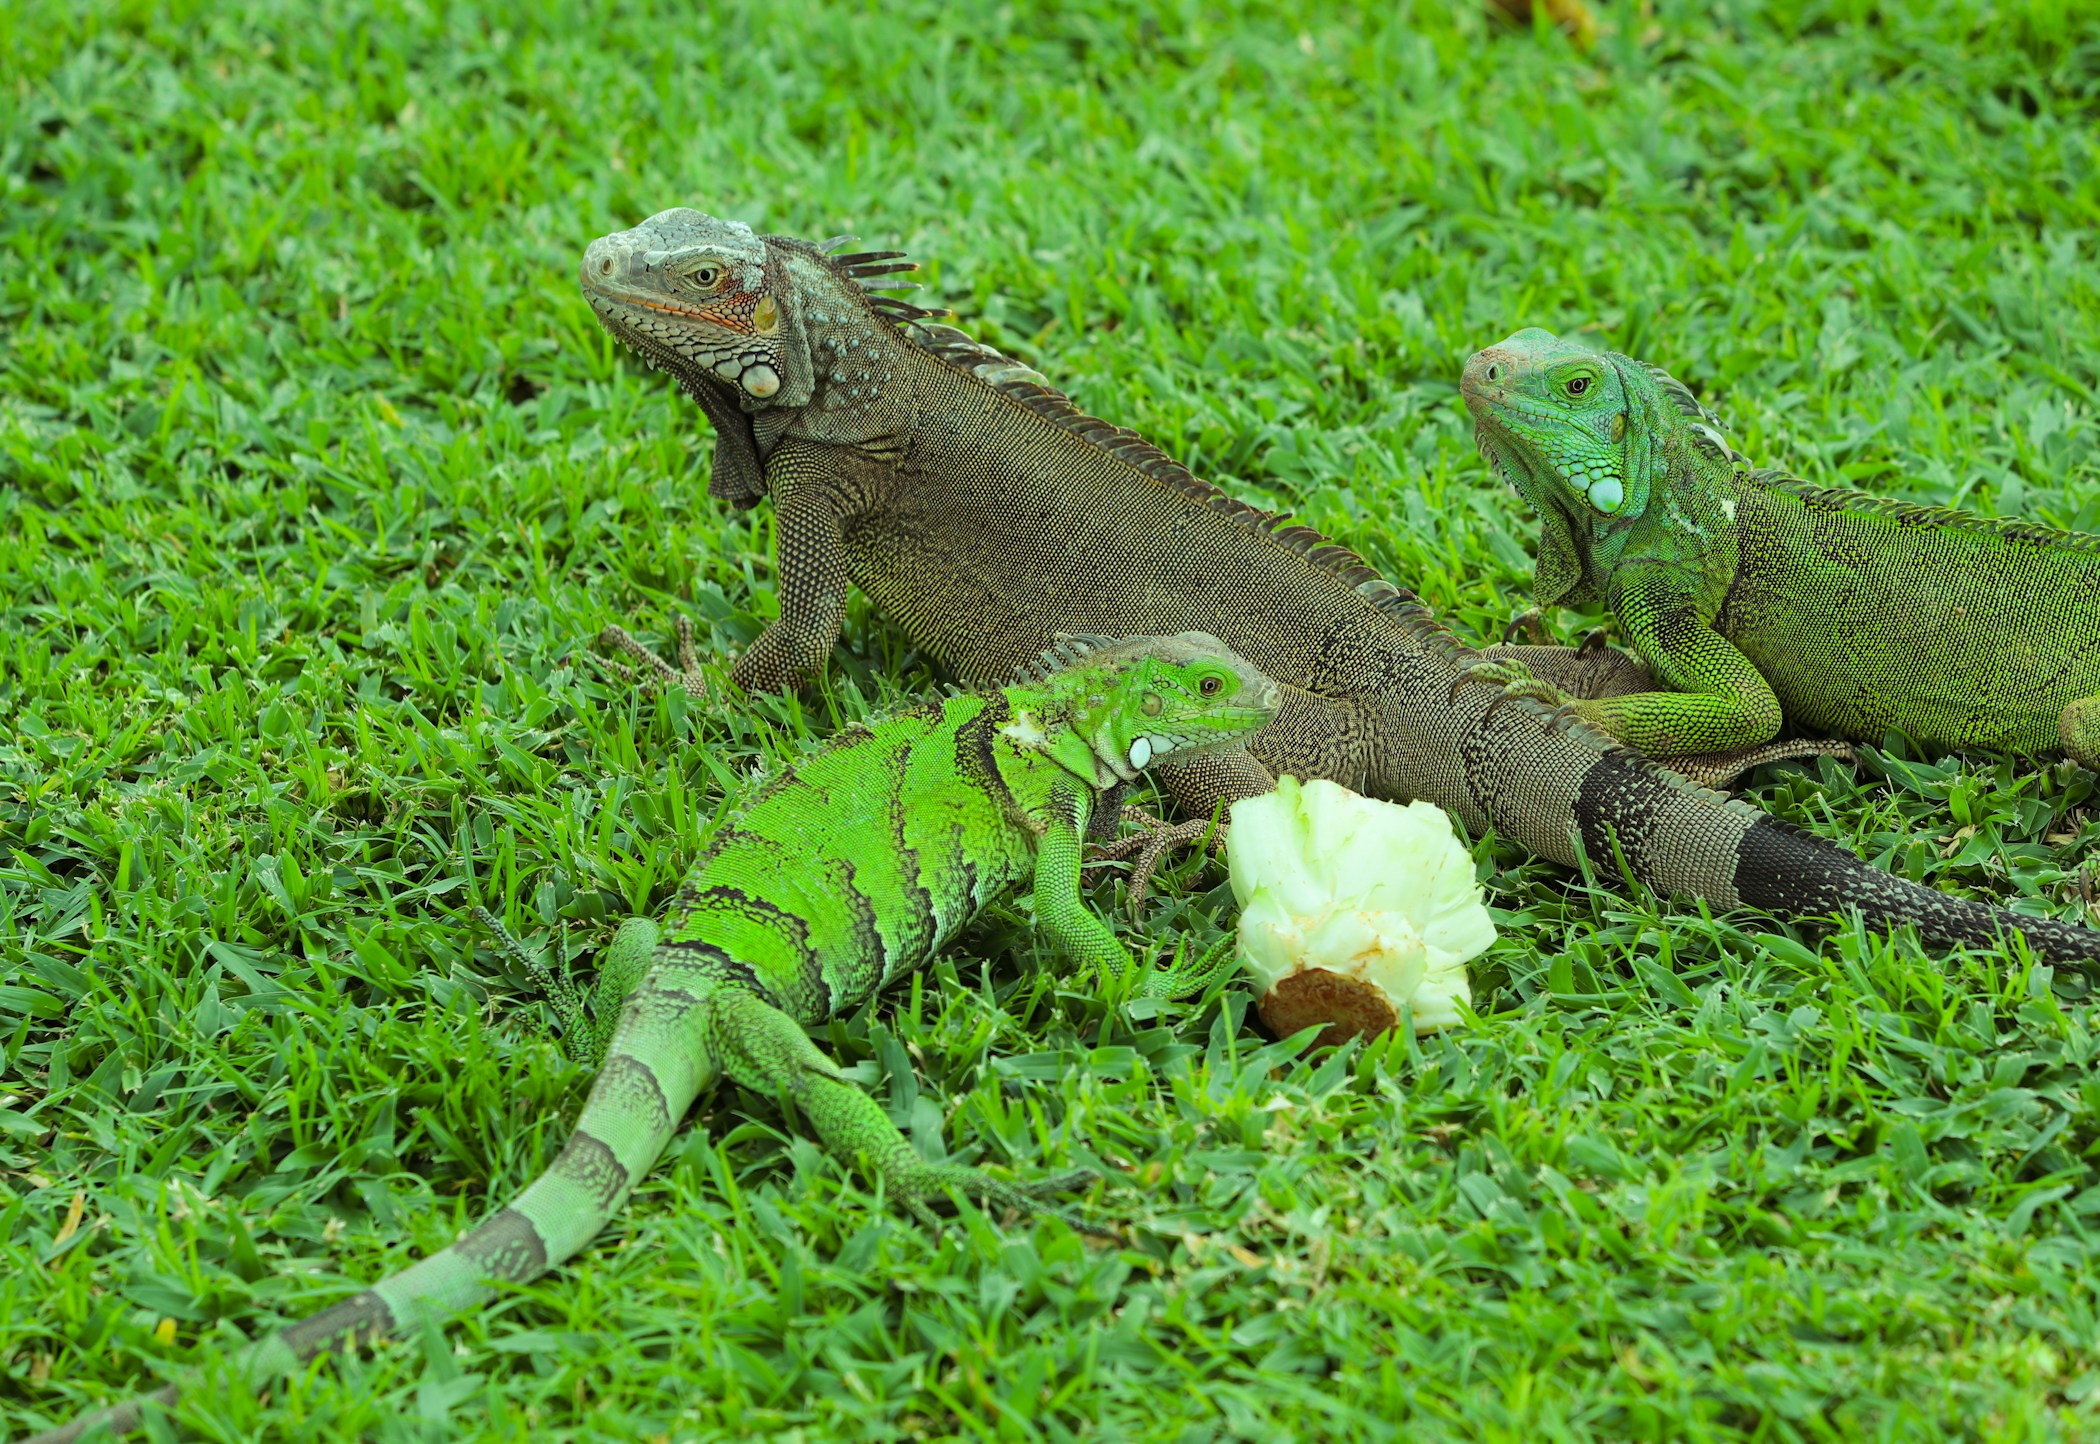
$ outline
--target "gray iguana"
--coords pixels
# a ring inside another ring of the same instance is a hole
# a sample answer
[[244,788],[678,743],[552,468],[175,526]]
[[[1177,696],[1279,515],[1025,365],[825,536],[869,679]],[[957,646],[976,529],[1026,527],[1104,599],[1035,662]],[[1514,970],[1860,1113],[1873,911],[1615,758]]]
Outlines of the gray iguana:
[[[1022,1211],[1046,1208],[1085,1231],[1106,1232],[1045,1200],[1090,1181],[1087,1172],[1016,1184],[967,1166],[923,1160],[867,1092],[842,1076],[803,1029],[852,1007],[932,956],[993,898],[1032,878],[1037,917],[1059,950],[1109,983],[1159,997],[1200,990],[1231,961],[1223,943],[1196,957],[1140,968],[1078,892],[1082,839],[1099,796],[1119,789],[1145,768],[1241,744],[1273,715],[1278,688],[1211,637],[1192,633],[1170,638],[1069,638],[1017,683],[909,709],[851,732],[782,773],[717,832],[682,884],[663,924],[635,918],[621,927],[601,975],[634,980],[589,1098],[563,1151],[540,1178],[451,1246],[250,1347],[238,1369],[259,1385],[342,1343],[409,1330],[487,1301],[498,1284],[528,1281],[583,1249],[618,1212],[634,1183],[653,1165],[694,1099],[722,1077],[792,1102],[835,1155],[864,1162],[891,1197],[929,1220],[928,1202],[954,1190]],[[173,1403],[178,1384],[36,1436],[30,1444],[63,1444],[96,1424],[129,1430],[147,1407]]]
[[[1805,918],[1855,911],[1876,927],[1910,922],[1931,942],[1991,945],[2012,929],[2053,960],[2100,959],[2100,931],[2002,911],[1889,876],[1833,845],[1693,784],[1537,702],[1465,683],[1481,657],[1343,545],[1228,498],[1131,432],[1085,415],[1038,374],[886,291],[912,266],[892,250],[852,254],[677,208],[590,243],[579,267],[583,292],[605,328],[647,363],[669,373],[709,416],[717,433],[710,494],[738,507],[773,498],[781,616],[737,659],[732,678],[746,688],[792,688],[818,673],[838,635],[849,586],[856,585],[918,645],[967,681],[1001,676],[1058,632],[1212,632],[1284,686],[1278,719],[1246,753],[1161,768],[1161,780],[1198,827],[1228,801],[1269,790],[1277,773],[1327,778],[1384,798],[1423,798],[1556,862],[1625,870],[1654,890]],[[1536,667],[1565,653],[1517,648]]]

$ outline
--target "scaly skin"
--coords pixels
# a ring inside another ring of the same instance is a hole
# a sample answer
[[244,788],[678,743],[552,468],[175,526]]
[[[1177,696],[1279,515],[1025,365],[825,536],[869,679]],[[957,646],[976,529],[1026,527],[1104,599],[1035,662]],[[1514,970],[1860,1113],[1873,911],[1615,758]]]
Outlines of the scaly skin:
[[[1544,519],[1536,602],[1601,601],[1665,689],[1570,703],[1570,711],[1651,755],[1665,757],[1766,743],[1784,723],[1874,742],[1892,728],[1929,744],[2032,754],[2063,751],[2087,767],[2100,767],[2100,537],[1811,486],[1777,472],[1749,470],[1687,390],[1656,368],[1528,329],[1469,358],[1461,385],[1484,452]],[[1521,687],[1523,675],[1508,667],[1480,673]]]
[[[1039,921],[1061,952],[1115,985],[1159,997],[1199,990],[1231,960],[1223,945],[1197,960],[1141,969],[1078,894],[1080,844],[1097,796],[1126,784],[1147,766],[1245,742],[1274,712],[1278,688],[1212,638],[1195,632],[1172,638],[1068,639],[1058,660],[1018,683],[901,712],[820,750],[763,788],[686,875],[666,922],[625,923],[601,973],[633,982],[595,1085],[565,1148],[545,1174],[452,1246],[253,1346],[238,1371],[258,1385],[350,1340],[397,1332],[480,1305],[501,1285],[530,1280],[582,1250],[618,1211],[635,1181],[654,1164],[691,1102],[721,1076],[791,1101],[838,1158],[863,1162],[893,1198],[929,1220],[927,1203],[954,1190],[1027,1212],[1090,1178],[1083,1173],[1023,1184],[920,1157],[871,1096],[843,1077],[804,1032],[927,961],[991,900],[1032,876]],[[99,1424],[127,1431],[147,1407],[174,1403],[176,1385],[37,1436],[31,1444],[60,1444]],[[1049,1204],[1075,1226],[1104,1232]]]
[[[2059,962],[2100,959],[2100,931],[2004,913],[1904,881],[1645,761],[1588,724],[1552,720],[1553,707],[1464,683],[1483,657],[1446,632],[1416,599],[1310,528],[1284,524],[1222,495],[1131,433],[1084,415],[1032,371],[904,303],[871,298],[903,264],[887,253],[832,257],[820,246],[676,209],[590,244],[579,268],[584,293],[608,331],[696,398],[717,429],[711,495],[738,505],[773,498],[781,617],[734,664],[736,683],[766,691],[800,685],[819,673],[837,636],[849,587],[857,584],[919,646],[967,681],[1000,677],[1063,631],[1126,635],[1208,630],[1284,686],[1277,720],[1242,754],[1161,768],[1161,780],[1190,819],[1271,788],[1275,774],[1328,778],[1375,796],[1436,802],[1477,834],[1487,827],[1553,861],[1626,871],[1654,891],[1810,918],[1855,911],[1871,924],[1911,923],[1931,942],[1994,945],[2011,931]],[[1532,649],[1528,659],[1589,669],[1573,652]]]

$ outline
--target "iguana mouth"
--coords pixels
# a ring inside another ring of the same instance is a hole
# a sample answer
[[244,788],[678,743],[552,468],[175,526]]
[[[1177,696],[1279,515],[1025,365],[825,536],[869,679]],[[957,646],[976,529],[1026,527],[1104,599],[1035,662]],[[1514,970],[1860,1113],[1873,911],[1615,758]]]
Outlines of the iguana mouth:
[[617,307],[650,311],[720,327],[724,330],[746,336],[755,334],[754,324],[735,313],[751,313],[762,298],[755,294],[735,293],[723,297],[717,305],[690,306],[667,300],[656,299],[596,284],[586,272],[583,282],[586,298],[602,318],[610,319]]
[[727,314],[706,308],[690,308],[669,303],[599,292],[608,299],[621,304],[632,305],[689,319],[700,320],[739,334],[749,335],[754,333],[754,327]]

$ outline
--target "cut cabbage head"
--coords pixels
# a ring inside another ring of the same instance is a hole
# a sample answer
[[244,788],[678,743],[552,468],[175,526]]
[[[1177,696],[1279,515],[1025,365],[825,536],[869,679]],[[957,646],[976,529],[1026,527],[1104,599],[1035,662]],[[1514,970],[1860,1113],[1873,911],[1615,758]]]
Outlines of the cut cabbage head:
[[1417,1033],[1455,1023],[1471,997],[1465,963],[1486,950],[1496,938],[1469,855],[1442,809],[1420,800],[1404,806],[1365,797],[1324,779],[1301,783],[1286,775],[1272,794],[1240,800],[1231,808],[1227,850],[1232,889],[1240,905],[1237,958],[1256,989],[1264,1022],[1281,1037],[1323,1023],[1322,1044],[1396,1027],[1404,1006]]

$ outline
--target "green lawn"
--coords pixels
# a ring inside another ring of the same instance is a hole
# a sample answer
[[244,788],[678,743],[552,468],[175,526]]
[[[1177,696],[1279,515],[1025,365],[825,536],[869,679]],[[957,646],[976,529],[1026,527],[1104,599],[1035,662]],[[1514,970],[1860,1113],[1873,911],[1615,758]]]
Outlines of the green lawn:
[[[1191,6],[616,9],[274,3],[234,7],[32,1],[0,10],[0,1433],[42,1426],[325,1303],[435,1247],[550,1160],[589,1081],[553,1044],[534,984],[471,921],[483,901],[587,972],[623,911],[657,906],[755,765],[936,680],[903,637],[858,601],[823,691],[714,709],[628,692],[580,651],[608,620],[663,638],[682,610],[718,652],[749,640],[775,608],[767,509],[733,519],[706,501],[707,427],[663,379],[616,356],[573,284],[583,244],[669,204],[923,254],[937,295],[977,329],[1242,496],[1338,533],[1479,637],[1524,604],[1533,526],[1475,455],[1454,386],[1463,355],[1528,323],[1575,330],[1668,365],[1724,409],[1745,451],[1815,478],[2100,530],[2100,13],[2084,2],[1608,4],[1598,51],[1485,23],[1467,0],[1342,13]],[[1115,1014],[1051,971],[1021,903],[996,914],[935,970],[823,1034],[921,1144],[1019,1171],[1098,1166],[1089,1213],[1128,1224],[1122,1247],[972,1211],[937,1235],[881,1205],[762,1098],[719,1092],[596,1249],[489,1312],[251,1399],[199,1390],[183,1420],[210,1439],[1189,1438],[2073,1438],[2100,1430],[2100,1017],[2000,955],[1941,957],[1853,931],[1792,933],[1586,882],[1484,838],[1477,850],[1505,938],[1475,969],[1479,1021],[1438,1038],[1300,1058],[1246,1020],[1247,1000]],[[2091,774],[1977,756],[1912,762],[1891,750],[1860,767],[1762,773],[1758,801],[1911,877],[2071,918],[2100,845]],[[1183,864],[1150,921],[1221,903],[1220,875]]]

